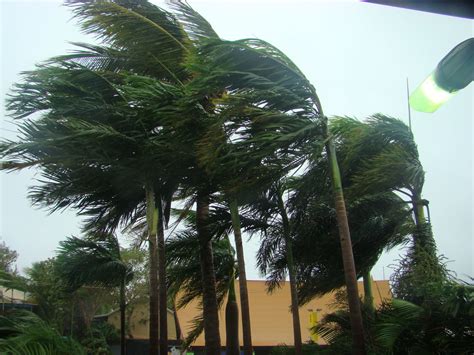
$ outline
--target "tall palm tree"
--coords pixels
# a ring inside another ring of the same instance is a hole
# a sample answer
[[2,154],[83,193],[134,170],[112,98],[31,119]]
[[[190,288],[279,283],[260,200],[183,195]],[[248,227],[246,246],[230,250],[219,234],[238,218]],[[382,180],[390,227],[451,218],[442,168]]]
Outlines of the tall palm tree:
[[[206,137],[199,144],[199,160],[210,176],[219,182],[219,190],[223,192],[230,210],[240,272],[239,279],[244,347],[244,353],[252,354],[251,341],[250,315],[239,213],[239,206],[248,203],[258,191],[263,189],[288,171],[302,163],[309,151],[307,144],[319,135],[319,127],[317,121],[307,113],[312,110],[305,100],[308,94],[297,69],[279,50],[262,40],[249,40],[233,41],[213,40],[200,47],[199,57],[193,58],[193,68],[202,74],[190,84],[199,98],[212,96],[216,109],[215,117]],[[303,107],[307,110],[290,114],[291,108]],[[217,97],[212,93],[221,93]]]
[[[136,220],[140,216],[144,205],[157,211],[158,205],[145,200],[144,196],[150,196],[148,181],[153,180],[154,195],[164,190],[163,177],[170,160],[170,151],[153,149],[165,136],[158,134],[150,136],[150,132],[159,124],[156,119],[157,110],[140,109],[132,106],[129,102],[137,102],[137,91],[154,88],[155,98],[162,94],[163,100],[169,100],[177,94],[170,85],[165,86],[146,77],[135,76],[129,80],[127,74],[92,71],[75,62],[65,62],[59,59],[28,74],[26,83],[17,85],[17,92],[9,104],[16,117],[25,117],[35,112],[50,109],[37,121],[27,120],[22,124],[24,135],[22,143],[8,142],[3,153],[25,160],[26,164],[39,165],[45,178],[44,184],[33,191],[32,196],[35,201],[49,206],[54,210],[71,205],[93,217],[87,228],[112,231],[123,222]],[[158,231],[158,219],[149,220],[151,231]],[[150,278],[151,284],[156,286],[156,268],[152,268]],[[21,168],[25,166],[14,161],[5,168]],[[157,317],[151,316],[152,330],[157,330]],[[150,233],[150,245],[156,245],[156,234]],[[152,301],[156,300],[156,287],[151,287]],[[124,186],[128,186],[127,191],[122,190]],[[152,216],[159,216],[158,211]]]
[[[221,115],[227,113],[238,122],[242,122],[237,135],[244,143],[256,145],[262,143],[255,153],[265,152],[265,159],[275,154],[291,152],[292,148],[299,146],[307,139],[310,132],[314,136],[323,138],[307,146],[313,148],[311,153],[320,152],[321,142],[325,142],[326,156],[330,169],[334,201],[336,208],[342,254],[344,265],[353,332],[354,354],[364,354],[364,333],[358,296],[357,282],[341,179],[332,136],[328,130],[327,119],[322,110],[322,106],[314,88],[293,62],[276,48],[265,42],[253,39],[232,42],[224,41],[220,43],[211,42],[206,46],[200,47],[199,58],[202,62],[202,71],[214,75],[201,75],[202,80],[195,81],[198,85],[197,90],[217,92],[214,88],[219,87],[239,95],[229,95],[218,102]],[[207,156],[215,156],[222,152],[220,134],[214,134],[218,141],[208,139],[208,146],[218,145]],[[252,137],[253,129],[268,128],[263,134]],[[232,155],[226,154],[221,159],[229,161]],[[295,126],[303,122],[305,126],[294,130]],[[284,125],[275,123],[279,120],[286,121]],[[259,124],[271,121],[268,126]],[[275,134],[280,137],[272,140]]]
[[99,239],[93,238],[82,239],[75,237],[70,237],[60,243],[56,260],[56,267],[58,274],[63,280],[65,284],[71,291],[75,291],[82,286],[87,285],[97,285],[114,288],[119,287],[120,321],[120,332],[121,354],[126,354],[125,325],[126,298],[125,294],[126,284],[130,281],[133,276],[132,266],[124,262],[121,257],[120,248],[117,238],[112,235],[102,235]]
[[[70,57],[95,70],[128,70],[179,86],[189,77],[183,66],[183,58],[190,49],[188,38],[175,18],[167,11],[146,1],[129,1],[117,0],[99,2],[77,1],[72,2],[75,14],[81,21],[84,31],[95,35],[105,43],[108,47],[96,47],[86,46],[87,51],[75,53]],[[150,352],[155,355],[158,351],[158,328],[160,333],[160,353],[167,353],[167,312],[165,279],[164,240],[162,214],[159,208],[163,195],[156,190],[154,179],[146,179],[145,186],[149,240],[150,266]],[[158,324],[158,299],[161,313],[160,324]],[[157,100],[155,92],[147,92]],[[158,294],[158,282],[160,282],[159,290],[161,299]]]
[[[376,193],[394,191],[408,199],[406,203],[411,205],[416,228],[413,234],[413,244],[399,272],[395,273],[394,291],[402,293],[410,289],[419,282],[431,282],[435,279],[440,280],[447,277],[436,254],[436,246],[433,236],[430,223],[425,217],[424,210],[428,203],[422,196],[424,181],[424,173],[412,132],[403,122],[393,117],[378,114],[370,117],[364,122],[348,118],[336,118],[331,127],[341,145],[345,150],[342,165],[346,167],[351,166],[349,174],[346,178],[349,195],[360,193]],[[430,276],[423,274],[429,270]],[[424,265],[421,269],[416,265]],[[408,264],[412,267],[405,268]]]

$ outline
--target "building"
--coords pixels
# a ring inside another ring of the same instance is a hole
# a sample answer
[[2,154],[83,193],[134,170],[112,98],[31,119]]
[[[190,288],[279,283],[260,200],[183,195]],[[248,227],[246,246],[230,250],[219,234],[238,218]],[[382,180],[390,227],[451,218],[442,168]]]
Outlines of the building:
[[[292,317],[290,311],[290,290],[288,282],[282,282],[281,287],[269,295],[265,281],[248,281],[248,286],[252,332],[252,340],[255,350],[266,349],[280,345],[293,345]],[[334,311],[335,297],[334,292],[315,299],[300,308],[300,323],[303,342],[313,341],[323,345],[325,341],[311,332],[310,328],[326,314]],[[184,339],[192,328],[192,321],[200,312],[197,302],[193,302],[184,308],[177,311],[176,316],[172,311],[168,310],[168,330],[170,346],[179,343],[179,339]],[[134,349],[148,347],[148,304],[136,306],[130,318],[129,329],[129,343]],[[373,281],[373,292],[375,304],[379,305],[384,300],[391,298],[388,280]],[[224,347],[226,342],[225,333],[225,303],[219,312],[221,342]],[[107,316],[107,321],[118,328],[120,323],[118,312],[114,312]],[[204,348],[204,334],[201,334],[192,345],[192,350],[198,350]],[[239,323],[239,339],[242,346],[242,337],[241,326]],[[363,285],[359,281],[359,292],[363,297]],[[237,300],[239,300],[239,292],[238,281],[236,281]]]
[[0,314],[4,314],[6,312],[13,309],[23,309],[33,311],[36,309],[36,305],[32,303],[28,298],[28,293],[23,291],[11,288],[7,288],[0,285]]

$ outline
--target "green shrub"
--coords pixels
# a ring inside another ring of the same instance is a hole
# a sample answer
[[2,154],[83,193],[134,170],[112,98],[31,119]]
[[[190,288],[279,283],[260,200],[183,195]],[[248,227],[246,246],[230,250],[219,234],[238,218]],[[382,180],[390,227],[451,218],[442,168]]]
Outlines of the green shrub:
[[0,317],[0,326],[2,339],[0,339],[0,353],[5,353],[13,355],[28,355],[32,354],[45,355],[68,355],[73,354],[82,355],[86,354],[85,349],[78,343],[70,337],[61,336],[58,331],[34,314],[28,311],[17,311],[5,316]]

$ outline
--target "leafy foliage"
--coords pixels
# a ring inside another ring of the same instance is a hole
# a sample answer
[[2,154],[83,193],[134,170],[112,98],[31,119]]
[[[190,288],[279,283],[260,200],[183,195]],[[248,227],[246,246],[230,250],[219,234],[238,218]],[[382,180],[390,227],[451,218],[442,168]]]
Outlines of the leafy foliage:
[[119,244],[117,238],[112,235],[103,235],[100,240],[86,239],[71,237],[61,242],[56,260],[56,264],[58,275],[62,278],[69,289],[74,290],[84,285],[99,285],[109,287],[117,287],[126,282],[132,278],[131,267],[122,261]]
[[4,271],[5,272],[10,273],[14,271],[14,264],[16,261],[18,257],[18,252],[9,248],[5,243],[3,240],[0,244],[0,271]]
[[449,278],[449,272],[446,267],[443,258],[436,256],[436,247],[432,236],[430,224],[426,224],[416,230],[414,234],[414,239],[418,241],[410,243],[406,254],[398,263],[391,277],[392,285],[392,289],[395,297],[420,305],[438,295],[439,286],[445,283]]
[[25,292],[28,290],[29,284],[28,286],[28,281],[26,278],[19,275],[10,273],[0,270],[0,286],[2,286],[6,288],[7,289],[12,289],[19,290]]
[[[379,354],[468,354],[472,349],[472,343],[474,339],[474,324],[473,320],[474,310],[474,289],[471,284],[461,283],[451,280],[442,283],[432,284],[426,288],[426,284],[420,284],[415,292],[423,289],[429,295],[423,304],[418,305],[408,301],[397,299],[387,300],[373,315],[363,311],[366,326],[367,346],[372,353]],[[350,353],[350,330],[348,310],[343,308],[339,310],[324,316],[317,328],[318,332],[329,344],[329,349],[338,353]]]
[[101,323],[94,323],[88,331],[86,335],[81,339],[81,345],[84,347],[88,354],[101,355],[108,355],[112,354],[108,344],[114,344],[119,342],[120,336],[117,330],[111,325],[102,321]]
[[335,136],[338,149],[338,155],[345,180],[345,185],[349,187],[348,194],[355,193],[359,195],[402,190],[410,194],[421,195],[424,182],[424,173],[412,132],[403,122],[395,118],[380,114],[375,114],[363,122],[345,117],[338,117],[331,121],[331,131]]
[[8,317],[0,316],[0,327],[2,335],[0,342],[0,352],[17,355],[34,354],[43,355],[55,354],[59,355],[78,354],[86,354],[85,350],[75,341],[68,337],[61,336],[61,334],[33,313],[25,311],[18,312],[12,314]]

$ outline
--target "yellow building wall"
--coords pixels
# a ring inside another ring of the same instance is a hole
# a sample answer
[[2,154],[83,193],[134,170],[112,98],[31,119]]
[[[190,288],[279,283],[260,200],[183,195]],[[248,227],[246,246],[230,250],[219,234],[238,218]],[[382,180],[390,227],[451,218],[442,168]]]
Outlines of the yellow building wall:
[[[287,282],[283,283],[281,288],[276,290],[271,294],[266,293],[266,286],[264,281],[248,281],[249,302],[250,306],[252,333],[252,341],[254,346],[273,346],[281,344],[293,345],[292,317],[290,311],[290,288]],[[311,301],[299,309],[302,342],[308,342],[313,337],[310,331],[311,325],[311,313],[317,310],[317,318],[321,319],[324,315],[336,310],[330,306],[335,303],[334,292]],[[192,319],[198,314],[197,302],[193,302],[186,307],[178,311],[178,318],[184,338],[190,332]],[[391,295],[388,281],[373,281],[373,294],[377,306],[385,299],[390,299]],[[219,312],[219,321],[221,342],[224,347],[226,342],[225,331],[225,303]],[[192,345],[198,346],[204,346],[204,336],[202,333]],[[243,344],[240,317],[239,313],[239,340],[241,345]],[[363,284],[359,281],[359,293],[363,297]],[[238,281],[236,282],[237,300],[240,300]],[[317,343],[324,344],[324,339],[318,338]]]
[[[139,304],[134,306],[132,312],[130,316],[128,324],[129,332],[127,337],[135,339],[149,339],[149,308],[148,304],[144,303],[145,304]],[[168,340],[177,340],[176,325],[174,315],[172,311],[168,310]],[[116,311],[108,316],[108,323],[111,324],[118,329],[120,329],[120,315],[119,311]]]

